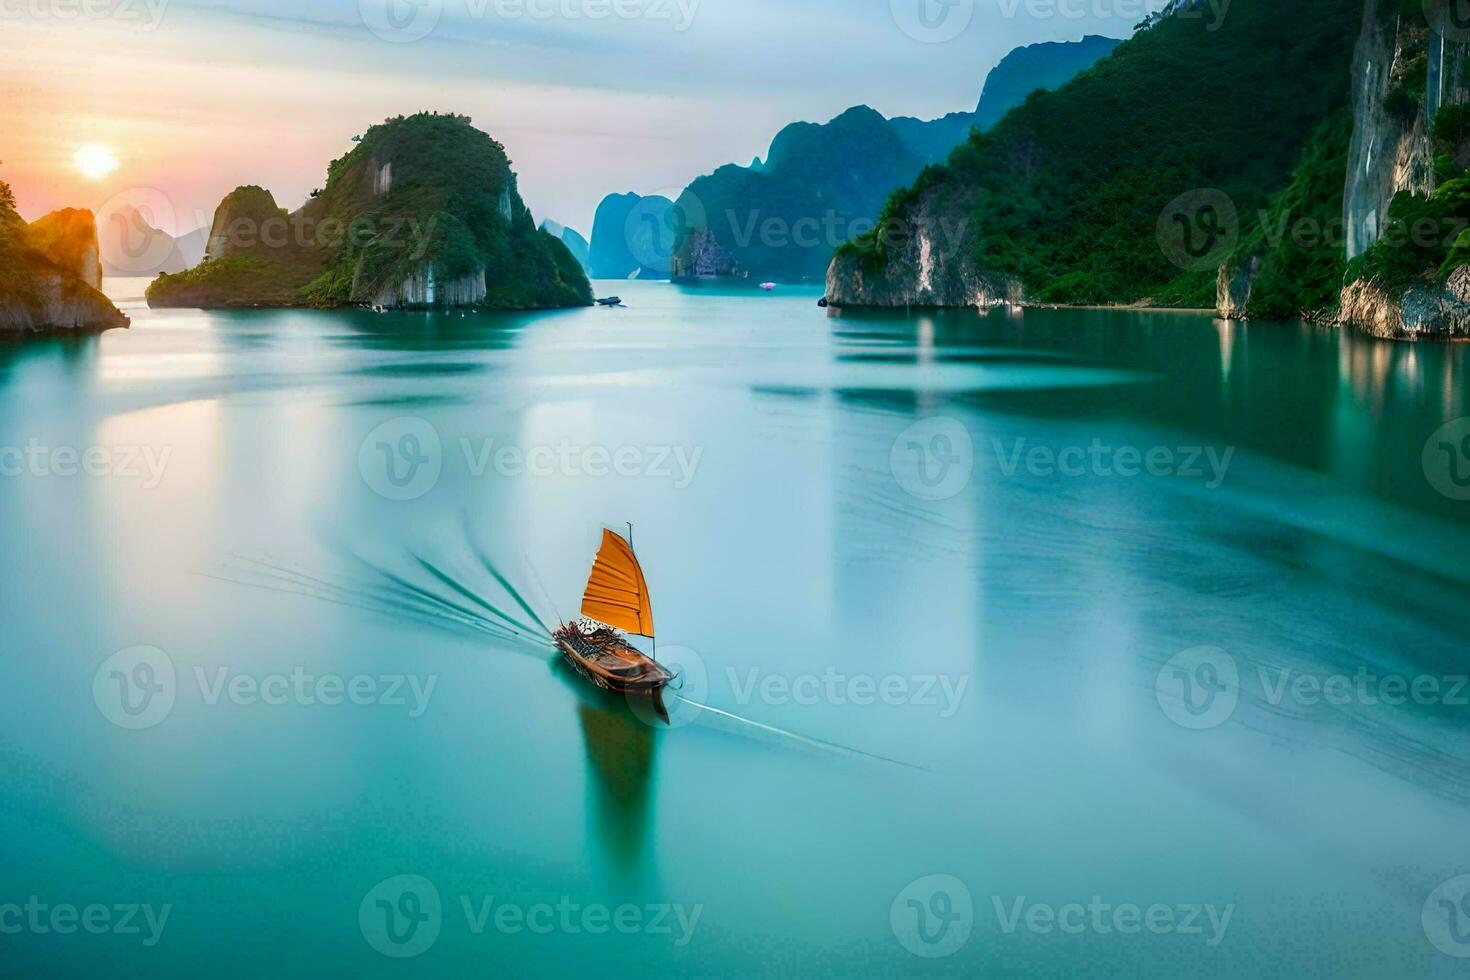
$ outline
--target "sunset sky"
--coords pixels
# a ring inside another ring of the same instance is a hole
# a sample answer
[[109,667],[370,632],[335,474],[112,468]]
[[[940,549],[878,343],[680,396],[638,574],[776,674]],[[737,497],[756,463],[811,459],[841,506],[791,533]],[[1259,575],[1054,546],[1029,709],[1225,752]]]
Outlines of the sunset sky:
[[[772,136],[789,121],[827,119],[863,101],[889,115],[935,116],[975,106],[985,74],[1011,47],[1043,40],[1073,40],[1088,32],[1126,37],[1150,0],[315,0],[0,0],[0,177],[13,185],[22,214],[30,220],[62,205],[99,209],[119,196],[168,201],[176,233],[207,224],[221,197],[238,184],[260,183],[293,210],[323,181],[326,163],[350,148],[350,137],[388,116],[430,109],[463,113],[506,145],[536,219],[555,218],[588,234],[596,203],[611,191],[673,192],[719,165],[764,156]],[[914,20],[922,2],[930,19]]]

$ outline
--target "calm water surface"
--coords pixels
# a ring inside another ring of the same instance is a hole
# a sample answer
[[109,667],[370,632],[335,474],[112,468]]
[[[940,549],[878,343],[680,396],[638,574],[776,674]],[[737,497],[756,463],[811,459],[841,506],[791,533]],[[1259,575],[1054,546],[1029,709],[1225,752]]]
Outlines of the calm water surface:
[[[104,449],[105,477],[27,471],[1,479],[0,902],[172,906],[161,937],[26,930],[0,936],[4,975],[306,976],[799,974],[1455,976],[1464,969],[1427,935],[1447,881],[1470,871],[1470,709],[1449,694],[1465,670],[1470,505],[1436,491],[1454,472],[1425,465],[1426,440],[1470,409],[1470,347],[1396,346],[1296,324],[1228,325],[1197,315],[1095,312],[824,316],[813,292],[749,293],[616,283],[631,308],[520,316],[149,312],[126,280],[110,286],[135,318],[131,331],[0,349],[0,446]],[[665,730],[572,679],[540,638],[507,636],[502,613],[524,626],[574,613],[598,532],[630,522],[652,586],[661,656],[681,665],[686,698]],[[1095,901],[1231,910],[1226,928],[1121,934],[1108,924],[1063,932],[1012,911]],[[1337,676],[1435,678],[1442,695],[1399,703],[1311,693]],[[1119,475],[1116,450],[1155,453],[1155,474]]]

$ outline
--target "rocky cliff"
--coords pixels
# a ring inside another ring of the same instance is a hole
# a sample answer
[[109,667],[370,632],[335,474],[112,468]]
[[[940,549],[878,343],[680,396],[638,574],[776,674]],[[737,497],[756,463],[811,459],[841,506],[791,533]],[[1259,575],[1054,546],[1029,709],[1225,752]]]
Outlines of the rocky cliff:
[[287,214],[262,187],[241,187],[227,197],[215,214],[205,262],[182,274],[160,276],[148,289],[150,306],[359,306],[433,308],[472,306],[494,309],[537,309],[591,304],[591,288],[579,264],[559,240],[539,230],[519,194],[505,149],[462,116],[423,113],[392,119],[367,131],[348,154],[329,165],[326,184],[299,210]]
[[101,289],[103,279],[98,238],[94,216],[89,210],[64,209],[46,215],[29,226],[27,234],[32,247],[53,263],[96,290]]
[[[1258,215],[1288,187],[1316,132],[1348,103],[1348,63],[1361,19],[1357,9],[1338,0],[1235,0],[1225,15],[1217,5],[1185,0],[1171,4],[1101,62],[1054,91],[1032,94],[988,132],[974,134],[940,167],[926,168],[912,187],[893,196],[883,208],[878,229],[842,245],[828,272],[829,299],[836,304],[968,306],[1023,296],[1026,302],[1210,307],[1216,303],[1221,262],[1230,255],[1243,231],[1236,215]],[[1323,153],[1336,145],[1326,134]],[[1340,169],[1333,182],[1340,197]]]
[[624,279],[667,280],[671,275],[677,233],[673,201],[662,195],[645,196],[633,193],[607,195],[600,204],[595,215],[589,254],[590,276],[600,279]]
[[1354,55],[1353,130],[1342,206],[1347,273],[1335,310],[1324,311],[1324,318],[1383,337],[1410,339],[1470,336],[1470,236],[1463,231],[1470,223],[1470,70],[1465,29],[1451,18],[1451,6],[1437,0],[1411,5],[1391,0],[1367,0]]
[[17,215],[9,187],[0,181],[0,333],[93,332],[128,326],[129,322],[100,291],[101,277],[95,222],[90,212],[75,210],[57,211],[28,226]]

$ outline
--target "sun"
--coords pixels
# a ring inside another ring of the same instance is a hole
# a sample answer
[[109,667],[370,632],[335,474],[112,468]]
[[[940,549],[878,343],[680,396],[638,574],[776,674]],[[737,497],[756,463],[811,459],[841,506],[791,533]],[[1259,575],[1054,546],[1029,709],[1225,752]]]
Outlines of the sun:
[[73,157],[74,167],[88,180],[100,180],[118,169],[119,162],[114,152],[108,146],[98,143],[89,143],[78,148]]

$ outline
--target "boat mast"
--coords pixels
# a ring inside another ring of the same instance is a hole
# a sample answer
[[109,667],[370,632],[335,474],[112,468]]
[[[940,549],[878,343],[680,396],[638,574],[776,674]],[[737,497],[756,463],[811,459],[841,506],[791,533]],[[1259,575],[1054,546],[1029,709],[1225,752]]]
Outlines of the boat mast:
[[[634,548],[634,525],[629,521],[627,525],[629,532],[628,539],[630,550],[632,550],[636,559],[636,548]],[[652,640],[653,648],[652,658],[656,663],[656,635],[649,638]],[[651,611],[651,593],[646,597]]]

